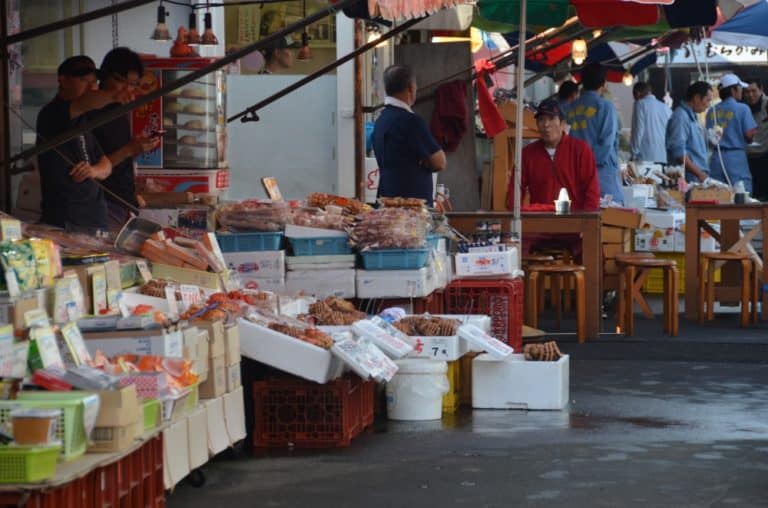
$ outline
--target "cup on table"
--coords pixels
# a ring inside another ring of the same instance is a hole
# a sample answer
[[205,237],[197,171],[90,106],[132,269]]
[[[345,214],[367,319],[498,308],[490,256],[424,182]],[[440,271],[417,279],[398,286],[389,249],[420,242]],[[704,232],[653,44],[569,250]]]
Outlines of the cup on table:
[[555,207],[555,211],[556,215],[562,215],[570,213],[570,208],[571,202],[568,200],[554,200]]
[[734,196],[734,203],[737,204],[745,204],[746,202],[746,193],[735,193]]

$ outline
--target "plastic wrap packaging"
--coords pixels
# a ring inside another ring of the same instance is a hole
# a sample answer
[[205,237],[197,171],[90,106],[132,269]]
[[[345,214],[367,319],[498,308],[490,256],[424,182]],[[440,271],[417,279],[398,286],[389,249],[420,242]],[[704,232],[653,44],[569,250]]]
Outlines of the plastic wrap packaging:
[[393,326],[402,332],[409,336],[423,336],[434,337],[441,336],[445,337],[450,336],[455,336],[461,323],[458,320],[425,315],[423,316],[408,316],[394,323]]
[[370,211],[372,208],[368,205],[356,199],[322,193],[312,193],[307,198],[307,206],[325,209],[329,212],[331,207],[337,207],[341,209],[345,215],[358,215],[362,213]]
[[[6,277],[5,282],[7,287],[13,292],[17,290],[23,292],[39,288],[39,280],[36,267],[35,254],[32,248],[28,242],[19,241],[17,242],[4,242],[0,243],[0,263],[2,270]],[[7,280],[10,276],[13,280]]]
[[365,313],[357,310],[352,303],[342,299],[334,297],[329,297],[309,305],[309,313],[301,317],[305,320],[310,319],[314,319],[316,325],[325,326],[348,326],[367,317]]
[[290,223],[297,226],[344,231],[351,226],[351,218],[340,213],[339,210],[334,210],[335,213],[315,208],[300,207],[292,209],[290,215]]
[[407,249],[422,248],[425,243],[426,234],[430,224],[430,218],[425,209],[383,208],[365,214],[353,230],[351,237],[354,243],[361,249]]
[[236,231],[278,232],[284,229],[285,225],[290,219],[291,211],[287,203],[262,200],[247,200],[240,202],[227,204],[219,207],[217,219],[219,226],[229,230]]

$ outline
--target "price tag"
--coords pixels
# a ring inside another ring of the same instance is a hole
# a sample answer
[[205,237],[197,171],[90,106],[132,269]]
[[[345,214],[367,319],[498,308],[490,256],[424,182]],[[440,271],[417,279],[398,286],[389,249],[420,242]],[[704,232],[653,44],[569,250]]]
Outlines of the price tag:
[[197,286],[191,285],[182,284],[180,287],[180,291],[183,309],[186,310],[193,305],[197,305],[201,303],[200,291]]
[[137,260],[136,265],[139,271],[140,275],[143,280],[145,284],[152,280],[153,277],[145,260]]
[[175,288],[166,286],[165,291],[166,298],[169,308],[169,312],[171,316],[175,317],[179,316],[179,310],[178,305],[175,294]]

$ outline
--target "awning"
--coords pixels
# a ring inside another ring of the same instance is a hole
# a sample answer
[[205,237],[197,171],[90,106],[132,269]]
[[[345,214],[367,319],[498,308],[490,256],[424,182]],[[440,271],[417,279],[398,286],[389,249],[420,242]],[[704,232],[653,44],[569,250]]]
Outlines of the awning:
[[768,0],[762,0],[762,1],[741,11],[729,20],[712,31],[711,38],[715,41],[725,44],[740,46],[748,46],[762,48],[768,48]]

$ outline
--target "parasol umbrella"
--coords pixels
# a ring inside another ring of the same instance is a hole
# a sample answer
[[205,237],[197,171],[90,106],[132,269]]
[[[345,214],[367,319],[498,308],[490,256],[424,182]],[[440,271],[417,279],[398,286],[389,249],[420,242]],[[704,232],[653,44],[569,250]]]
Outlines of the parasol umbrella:
[[763,48],[768,48],[768,0],[763,0],[744,9],[739,12],[729,20],[712,31],[711,39],[720,43],[741,46],[751,46]]
[[742,9],[756,3],[761,0],[719,0],[718,3],[719,8],[723,15],[726,20],[732,18],[736,14]]
[[608,42],[596,46],[590,49],[586,62],[589,63],[595,62],[600,63],[606,67],[606,79],[610,82],[620,83],[627,72],[635,76],[643,70],[656,62],[657,58],[655,51],[643,52],[643,46],[616,42]]

